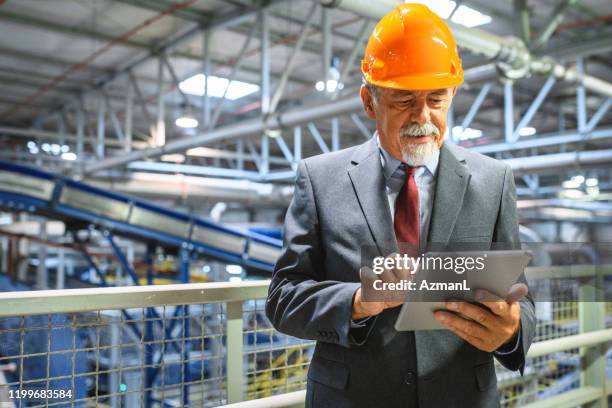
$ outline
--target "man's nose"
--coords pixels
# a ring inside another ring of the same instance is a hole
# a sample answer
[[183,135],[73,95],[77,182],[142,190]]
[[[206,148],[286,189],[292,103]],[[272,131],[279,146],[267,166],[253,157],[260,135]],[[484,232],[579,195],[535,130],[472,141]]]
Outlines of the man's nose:
[[425,102],[426,101],[421,101],[412,113],[411,118],[412,121],[422,126],[426,123],[430,122],[431,118],[429,108]]

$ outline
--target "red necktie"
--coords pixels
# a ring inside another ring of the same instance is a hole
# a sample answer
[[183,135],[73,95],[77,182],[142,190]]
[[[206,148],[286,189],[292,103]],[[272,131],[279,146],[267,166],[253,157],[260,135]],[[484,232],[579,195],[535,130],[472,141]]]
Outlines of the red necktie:
[[414,257],[418,256],[419,252],[420,236],[420,220],[418,190],[416,185],[415,176],[415,167],[405,165],[406,176],[406,180],[396,199],[394,226],[395,233],[399,248],[401,254],[407,254]]

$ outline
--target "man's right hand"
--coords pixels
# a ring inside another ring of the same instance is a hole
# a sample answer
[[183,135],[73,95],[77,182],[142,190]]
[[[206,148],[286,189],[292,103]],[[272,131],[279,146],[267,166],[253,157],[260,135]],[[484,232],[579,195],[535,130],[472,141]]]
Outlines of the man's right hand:
[[[403,280],[408,280],[412,279],[411,269],[385,269],[381,274],[377,275],[368,267],[362,267],[360,270],[360,279],[363,285],[356,292],[353,298],[352,313],[352,319],[355,321],[366,317],[375,316],[379,314],[386,309],[396,307],[404,303],[407,295],[407,291],[392,290],[386,290],[380,291],[374,290],[374,282],[381,281],[378,283],[397,283]],[[362,293],[362,287],[367,289],[367,297]]]
[[354,321],[368,317],[380,314],[384,309],[396,307],[402,304],[404,302],[367,302],[362,300],[362,293],[361,287],[357,289],[355,294],[352,309],[352,320]]

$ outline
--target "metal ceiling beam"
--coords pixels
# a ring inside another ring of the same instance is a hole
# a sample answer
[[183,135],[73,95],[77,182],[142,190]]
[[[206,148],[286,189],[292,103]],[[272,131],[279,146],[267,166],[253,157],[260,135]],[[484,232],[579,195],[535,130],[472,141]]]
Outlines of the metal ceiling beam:
[[566,130],[564,134],[560,135],[556,132],[553,134],[539,134],[534,138],[520,140],[513,143],[498,143],[479,146],[467,146],[470,150],[484,154],[491,154],[515,150],[519,150],[544,147],[549,146],[558,146],[563,144],[593,142],[599,141],[603,142],[612,139],[612,128],[603,128],[605,129],[594,130],[586,135],[576,131],[568,131]]
[[[157,2],[149,0],[114,0],[126,4],[130,4],[148,10],[158,11],[165,6]],[[198,23],[202,23],[203,15],[200,13],[206,13],[199,10],[195,10],[191,8],[183,11],[193,11],[193,13],[176,13],[175,16],[185,20]],[[286,15],[279,12],[268,11],[269,16],[278,19],[286,21],[293,24],[302,25],[304,20]],[[334,36],[351,41],[356,40],[353,36],[338,30],[333,31]],[[321,30],[321,26],[313,22],[312,27],[319,32]],[[316,44],[311,44],[309,50],[317,53],[317,48]],[[273,35],[282,37],[284,35],[274,32]],[[249,10],[253,11],[254,9],[245,7],[244,10]],[[246,33],[248,29],[244,28],[241,32]]]
[[[25,129],[6,126],[0,126],[0,135],[4,134],[27,139],[35,139],[40,138],[46,140],[63,140],[66,142],[78,142],[79,138],[75,135],[69,134],[63,134],[33,129]],[[123,147],[126,143],[115,139],[110,139],[106,138],[104,142],[106,146],[113,147]],[[141,149],[149,145],[143,142],[133,142],[131,146]],[[87,143],[95,143],[96,139],[92,137],[84,137],[83,141]]]
[[582,166],[602,164],[608,165],[612,164],[612,149],[606,150],[582,151],[563,153],[507,159],[503,160],[512,167],[514,174],[528,173],[532,173],[544,170],[565,169],[573,167],[578,169]]

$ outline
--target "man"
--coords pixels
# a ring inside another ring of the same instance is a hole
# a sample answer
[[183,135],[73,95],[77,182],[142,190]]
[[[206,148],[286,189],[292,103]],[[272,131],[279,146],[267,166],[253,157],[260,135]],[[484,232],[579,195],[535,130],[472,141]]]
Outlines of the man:
[[[370,39],[361,65],[365,83],[360,92],[366,113],[376,122],[377,132],[371,140],[359,146],[303,160],[298,167],[294,197],[285,219],[285,248],[276,265],[267,300],[266,313],[277,330],[301,338],[317,340],[308,375],[306,402],[307,407],[490,407],[499,405],[493,357],[512,370],[522,370],[535,331],[534,304],[528,297],[516,302],[484,300],[485,308],[462,302],[448,302],[446,311],[435,312],[438,320],[449,330],[398,332],[394,328],[399,302],[366,302],[362,298],[359,276],[364,250],[374,247],[385,257],[401,243],[419,247],[421,253],[430,248],[446,248],[454,243],[477,242],[488,249],[495,243],[504,243],[506,248],[519,248],[515,187],[510,167],[499,161],[444,143],[447,113],[457,88],[463,81],[463,72],[454,39],[445,22],[421,4],[403,4],[379,21]],[[461,318],[457,311],[473,320]]]

